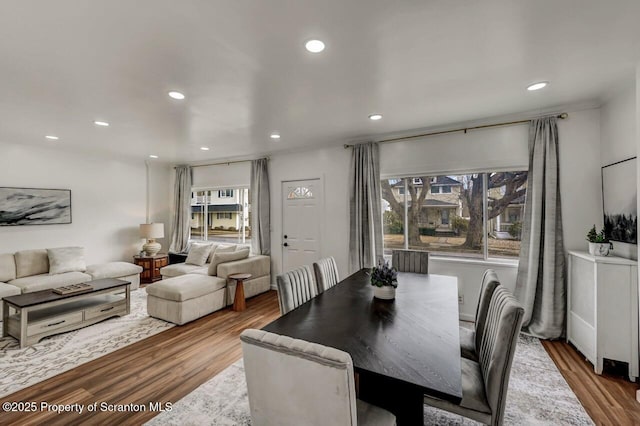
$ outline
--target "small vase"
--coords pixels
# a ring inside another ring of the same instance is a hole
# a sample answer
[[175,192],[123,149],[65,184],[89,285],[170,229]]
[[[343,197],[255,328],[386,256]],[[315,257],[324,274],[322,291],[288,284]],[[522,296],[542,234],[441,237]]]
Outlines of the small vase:
[[395,295],[396,289],[392,286],[384,286],[380,287],[374,286],[374,297],[378,299],[387,300],[391,300],[395,299]]
[[593,243],[589,242],[589,254],[596,256],[608,256],[611,248],[611,243]]

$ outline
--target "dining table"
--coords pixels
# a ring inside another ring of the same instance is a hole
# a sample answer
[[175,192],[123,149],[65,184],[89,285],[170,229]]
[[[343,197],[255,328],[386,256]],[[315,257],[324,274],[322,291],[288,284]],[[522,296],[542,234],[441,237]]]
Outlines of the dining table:
[[398,425],[423,425],[423,398],[425,394],[455,403],[460,403],[462,396],[457,277],[450,276],[399,272],[395,300],[382,300],[375,298],[369,275],[369,269],[365,268],[347,277],[334,286],[264,327],[263,330],[332,347],[349,353],[353,361],[359,399],[389,410],[396,416]]

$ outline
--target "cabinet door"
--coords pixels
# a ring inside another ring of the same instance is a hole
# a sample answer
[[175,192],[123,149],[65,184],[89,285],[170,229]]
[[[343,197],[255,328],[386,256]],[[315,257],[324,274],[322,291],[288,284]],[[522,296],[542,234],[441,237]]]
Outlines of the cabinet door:
[[631,268],[627,266],[601,263],[598,267],[597,280],[597,290],[598,352],[600,357],[628,362],[630,361],[632,337],[632,321],[636,319],[631,317],[637,302],[636,288],[631,288]]

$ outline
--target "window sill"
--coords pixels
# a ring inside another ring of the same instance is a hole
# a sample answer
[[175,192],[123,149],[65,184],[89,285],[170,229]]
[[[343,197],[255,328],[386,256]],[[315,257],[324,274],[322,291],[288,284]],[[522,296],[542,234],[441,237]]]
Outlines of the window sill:
[[429,259],[434,262],[453,263],[474,264],[486,266],[492,266],[507,267],[518,268],[518,260],[514,259],[478,259],[466,257],[462,257],[444,256],[432,254]]

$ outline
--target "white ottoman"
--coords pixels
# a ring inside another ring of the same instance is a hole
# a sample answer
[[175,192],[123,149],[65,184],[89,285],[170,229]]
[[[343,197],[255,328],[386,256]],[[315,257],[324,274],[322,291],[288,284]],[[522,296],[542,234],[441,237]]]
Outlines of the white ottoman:
[[189,274],[163,280],[144,287],[148,295],[147,302],[147,311],[150,316],[180,325],[184,324],[221,309],[226,306],[225,296],[226,280],[215,276],[195,274]]
[[17,295],[21,294],[21,288],[8,284],[4,283],[0,283],[0,323],[2,320],[3,307],[2,298],[9,296]]
[[131,282],[130,290],[135,290],[139,288],[140,280],[140,274],[144,269],[140,266],[126,262],[107,262],[109,263],[96,264],[87,266],[86,273],[92,276],[92,280],[108,278],[113,278],[120,279]]

